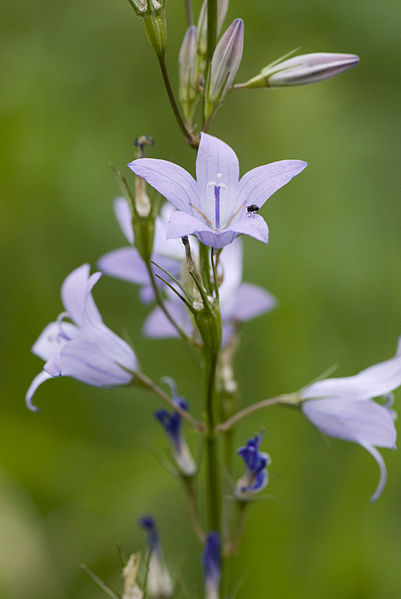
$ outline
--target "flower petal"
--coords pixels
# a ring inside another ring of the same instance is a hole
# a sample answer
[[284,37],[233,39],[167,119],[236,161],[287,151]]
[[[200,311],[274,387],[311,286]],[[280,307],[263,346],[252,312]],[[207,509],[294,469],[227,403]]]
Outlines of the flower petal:
[[179,211],[175,211],[172,215],[168,224],[166,233],[168,239],[179,238],[203,231],[210,231],[209,226],[198,218],[187,213]]
[[208,188],[208,184],[218,180],[218,174],[220,174],[220,184],[222,184],[228,189],[229,195],[237,189],[239,177],[239,166],[238,159],[232,148],[218,138],[205,133],[201,133],[201,138],[196,161],[196,175],[200,198],[207,197]]
[[77,334],[77,328],[72,324],[67,322],[55,321],[46,326],[35,343],[32,348],[32,352],[39,357],[46,361],[51,358],[60,351],[61,347],[69,340]]
[[222,304],[222,314],[223,320],[230,319],[241,322],[249,320],[259,316],[275,308],[277,302],[276,298],[263,288],[249,283],[243,283],[238,289],[235,295],[227,305]]
[[31,411],[39,412],[40,410],[32,402],[33,396],[40,385],[47,380],[54,377],[49,374],[43,370],[33,379],[30,385],[27,392],[25,397],[26,405]]
[[268,243],[269,238],[269,234],[268,227],[265,221],[261,215],[255,214],[244,214],[242,218],[235,223],[229,226],[226,230],[240,234],[244,234],[249,235],[264,243]]
[[127,200],[123,197],[119,197],[114,200],[114,209],[117,220],[123,233],[130,244],[132,245],[134,241],[134,235],[132,221],[132,216],[130,207]]
[[330,397],[354,399],[367,399],[386,395],[397,388],[401,385],[401,354],[399,345],[396,355],[392,358],[388,360],[372,366],[353,376],[328,379],[314,383],[302,391],[301,398],[326,397]]
[[239,205],[245,202],[246,206],[254,204],[260,208],[276,191],[285,185],[295,176],[304,170],[308,163],[300,160],[283,160],[260,166],[248,172],[241,178],[239,186]]
[[88,264],[84,264],[69,274],[63,283],[61,293],[63,303],[71,318],[77,325],[82,326],[85,320],[92,322],[102,322],[101,316],[91,295],[91,290],[101,276],[101,273],[95,273],[89,277],[90,267]]
[[183,168],[171,162],[158,159],[142,158],[131,162],[128,166],[134,173],[142,178],[159,192],[179,210],[189,210],[189,204],[197,201],[198,194],[196,182],[190,174]]
[[98,266],[102,272],[110,276],[137,284],[142,285],[149,284],[150,281],[148,272],[145,264],[135,247],[124,247],[110,252],[101,257],[98,262]]
[[361,443],[365,443],[381,447],[394,448],[396,440],[396,432],[391,412],[385,407],[378,404],[371,400],[353,400],[334,398],[336,399],[318,399],[302,402],[302,411],[311,422],[320,430],[326,434],[341,439]]
[[386,484],[387,478],[387,471],[385,463],[380,453],[376,450],[377,449],[368,443],[360,442],[360,445],[366,449],[373,457],[376,461],[379,467],[380,471],[380,476],[378,485],[374,493],[370,499],[372,503],[376,501],[380,496]]
[[[163,312],[158,306],[149,314],[144,323],[143,331],[144,335],[151,338],[172,338],[178,337],[177,331],[167,318]],[[172,317],[187,334],[192,335],[192,328],[190,320],[183,303],[178,299],[176,300],[167,300],[165,303],[166,308]]]

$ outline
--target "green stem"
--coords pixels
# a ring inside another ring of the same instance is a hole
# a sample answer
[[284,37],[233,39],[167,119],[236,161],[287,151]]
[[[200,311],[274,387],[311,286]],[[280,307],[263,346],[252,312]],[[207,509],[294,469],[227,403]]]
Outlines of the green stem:
[[210,267],[208,246],[201,243],[199,249],[200,272],[201,272],[202,279],[206,288],[207,293],[211,296],[212,291],[212,287]]
[[216,46],[217,40],[217,0],[208,0],[207,15],[207,65],[206,74],[209,68],[212,57]]
[[217,362],[217,356],[208,354],[205,360],[205,407],[207,418],[206,447],[207,461],[207,488],[208,510],[208,523],[210,531],[221,532],[221,520],[222,502],[221,491],[220,468],[218,452],[217,439],[214,431],[215,427],[214,400],[215,381]]
[[192,24],[193,26],[193,13],[191,4],[191,0],[185,0],[185,7],[186,13],[187,25],[189,28]]
[[177,122],[184,136],[187,143],[192,147],[197,148],[198,146],[198,142],[188,130],[182,118],[178,107],[176,102],[168,74],[167,68],[164,56],[158,56],[158,59],[166,90],[171,106]]

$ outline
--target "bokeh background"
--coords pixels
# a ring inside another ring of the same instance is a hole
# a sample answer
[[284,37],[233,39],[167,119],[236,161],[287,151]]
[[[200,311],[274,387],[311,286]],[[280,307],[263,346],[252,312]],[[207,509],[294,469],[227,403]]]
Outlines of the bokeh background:
[[[33,415],[24,407],[24,393],[42,363],[28,351],[43,327],[61,311],[59,287],[66,274],[85,261],[95,266],[98,256],[124,243],[113,216],[112,201],[118,188],[107,163],[122,167],[133,158],[133,138],[146,132],[157,140],[152,156],[173,160],[192,170],[195,155],[182,141],[163,91],[157,65],[138,22],[127,2],[99,0],[25,0],[2,5],[0,124],[1,185],[0,240],[2,267],[1,349],[0,596],[9,599],[92,599],[103,594],[79,568],[82,561],[117,588],[121,572],[115,544],[121,542],[126,552],[144,547],[144,536],[137,526],[137,516],[147,512],[157,516],[169,565],[195,594],[201,587],[200,552],[187,523],[182,490],[158,462],[167,445],[151,413],[160,403],[143,392],[122,390],[100,391],[68,379],[47,382],[35,398],[43,413]],[[245,80],[274,58],[301,44],[303,51],[339,51],[359,53],[362,62],[356,69],[319,85],[272,91],[256,90],[234,92],[211,129],[237,150],[243,172],[257,165],[284,158],[306,159],[311,167],[270,200],[263,211],[272,232],[269,247],[245,239],[245,280],[263,285],[280,299],[278,310],[246,325],[237,363],[243,406],[279,392],[295,390],[337,362],[339,375],[348,375],[393,355],[401,327],[401,206],[398,193],[400,121],[400,5],[397,1],[341,0],[334,2],[282,0],[232,0],[226,23],[239,16],[245,19],[246,45],[238,80]],[[377,464],[357,445],[324,438],[297,413],[276,408],[250,418],[237,429],[238,444],[265,425],[265,448],[272,455],[270,499],[253,505],[243,546],[231,569],[244,582],[237,597],[317,599],[384,599],[398,597],[401,589],[401,453],[383,450],[390,474],[386,490],[376,505],[368,503],[378,478]],[[132,285],[104,278],[96,288],[96,300],[108,325],[118,332],[128,328],[145,371],[156,378],[170,373],[196,412],[200,410],[199,370],[196,361],[178,341],[150,341],[141,337],[141,322],[147,312]],[[183,2],[168,1],[168,63],[176,82],[176,58],[185,28]]]

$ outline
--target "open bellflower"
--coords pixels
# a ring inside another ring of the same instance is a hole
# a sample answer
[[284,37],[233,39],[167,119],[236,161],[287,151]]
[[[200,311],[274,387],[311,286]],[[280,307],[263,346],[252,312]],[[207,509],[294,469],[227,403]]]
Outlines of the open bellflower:
[[219,589],[221,576],[220,537],[217,532],[211,532],[206,537],[203,555],[203,565],[205,584],[205,599],[219,599]]
[[283,87],[309,84],[319,82],[333,77],[355,66],[359,63],[359,57],[353,54],[320,52],[322,53],[311,53],[292,57],[285,60],[276,61],[266,67],[255,77],[245,83],[237,85],[238,88],[271,87]]
[[376,501],[385,486],[387,475],[384,461],[376,447],[395,448],[396,438],[396,431],[394,425],[394,415],[388,406],[375,403],[372,398],[381,397],[388,398],[394,390],[401,385],[401,338],[400,338],[396,355],[388,360],[370,367],[351,377],[333,378],[319,381],[305,388],[300,394],[302,411],[309,420],[320,430],[325,434],[345,440],[356,442],[369,451],[379,465],[380,471],[380,478],[378,487],[370,500]]
[[[182,417],[178,412],[165,409],[160,409],[154,413],[155,417],[161,424],[165,430],[172,446],[172,456],[175,463],[183,475],[187,477],[193,476],[196,472],[197,468],[182,434]],[[188,405],[185,399],[178,396],[177,388],[174,381],[168,377],[164,377],[164,381],[168,383],[172,392],[173,402],[184,410],[188,410]]]
[[236,497],[241,501],[246,501],[252,498],[254,494],[262,490],[266,487],[268,480],[268,474],[267,467],[270,463],[270,458],[268,454],[258,450],[264,436],[263,432],[258,436],[257,434],[252,438],[247,441],[246,445],[242,447],[238,450],[238,454],[243,458],[247,469],[245,473],[237,482],[235,492]]
[[[27,406],[33,410],[37,409],[32,403],[32,397],[39,386],[48,379],[61,376],[69,376],[91,385],[99,387],[110,387],[129,384],[137,368],[137,359],[131,347],[105,325],[93,299],[91,291],[101,276],[101,272],[90,275],[90,267],[86,263],[69,274],[62,285],[61,295],[66,312],[61,313],[56,321],[48,324],[32,348],[33,353],[46,361],[43,371],[34,378],[26,395]],[[66,322],[64,318],[68,318],[73,322]]]
[[150,516],[143,516],[139,521],[140,526],[148,532],[148,543],[150,555],[149,557],[147,581],[147,593],[152,597],[161,599],[172,597],[174,594],[173,584],[169,573],[165,564],[161,548],[159,537],[154,519]]
[[260,166],[248,172],[239,179],[239,164],[235,152],[226,144],[217,138],[202,132],[196,162],[196,180],[183,168],[171,162],[159,159],[143,158],[131,162],[129,166],[134,173],[144,179],[176,207],[177,211],[172,214],[167,227],[167,238],[177,238],[194,234],[206,245],[216,248],[221,248],[230,243],[240,234],[247,234],[265,243],[268,243],[268,226],[258,211],[271,195],[286,184],[306,167],[308,163],[297,160],[284,160]]

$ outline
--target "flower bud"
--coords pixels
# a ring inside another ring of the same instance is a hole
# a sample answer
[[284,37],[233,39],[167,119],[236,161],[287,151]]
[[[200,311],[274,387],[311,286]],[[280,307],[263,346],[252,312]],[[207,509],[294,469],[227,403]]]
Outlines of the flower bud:
[[250,88],[257,87],[278,87],[302,85],[318,82],[332,77],[344,71],[357,65],[359,61],[358,55],[339,53],[311,53],[303,55],[296,56],[280,62],[275,62],[262,69],[261,73],[247,82],[237,86]]
[[164,56],[166,44],[167,33],[165,13],[165,0],[129,0],[130,3],[137,15],[141,18],[144,25],[146,34],[151,45],[159,58]]
[[236,75],[242,59],[244,34],[244,24],[242,19],[235,19],[223,35],[218,44],[212,57],[210,74],[206,91],[205,116],[207,119],[220,102],[221,103],[231,89]]
[[186,120],[190,123],[192,120],[193,112],[198,95],[197,90],[197,30],[195,26],[190,26],[187,30],[182,44],[179,56],[179,96],[183,109]]
[[[200,13],[197,28],[198,48],[198,52],[201,56],[205,56],[207,52],[207,0],[204,0]],[[223,23],[227,12],[228,6],[228,0],[217,0],[217,35],[219,35]]]

